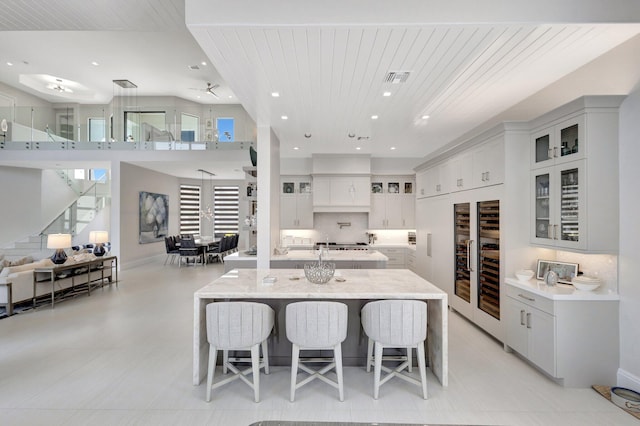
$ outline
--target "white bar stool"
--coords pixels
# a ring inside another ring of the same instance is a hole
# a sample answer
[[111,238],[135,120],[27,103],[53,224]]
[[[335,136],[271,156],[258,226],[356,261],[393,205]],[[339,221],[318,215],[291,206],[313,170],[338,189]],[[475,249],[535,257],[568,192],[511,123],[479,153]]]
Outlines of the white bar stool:
[[[274,325],[274,312],[272,308],[265,304],[250,302],[217,302],[206,305],[207,338],[209,343],[209,358],[208,367],[206,401],[210,403],[212,390],[239,378],[253,389],[255,402],[259,402],[259,383],[260,369],[264,368],[266,375],[269,371],[267,339]],[[251,350],[251,367],[244,370],[239,370],[226,355],[228,350]],[[223,367],[224,373],[228,368],[235,374],[214,384],[214,375],[218,349],[224,352]],[[249,381],[246,376],[251,372],[253,376],[253,382]],[[262,345],[263,357],[261,361],[259,352],[260,345]]]
[[[340,402],[344,399],[341,343],[345,340],[347,332],[348,309],[346,304],[338,302],[312,301],[308,302],[297,302],[288,304],[286,308],[286,336],[292,343],[292,357],[290,395],[290,401],[294,402],[296,389],[312,381],[317,378],[338,389]],[[334,358],[308,358],[300,359],[300,350],[318,350],[321,349],[333,349]],[[304,362],[329,363],[319,370],[315,371],[303,364]],[[298,368],[311,375],[298,383],[297,382]],[[328,372],[335,367],[337,382],[323,376]]]
[[[366,304],[361,311],[361,319],[364,330],[370,340],[368,345],[367,360],[367,372],[371,363],[372,346],[375,346],[374,365],[374,398],[378,399],[380,386],[392,378],[397,377],[421,387],[424,399],[427,399],[427,388],[424,343],[426,339],[427,327],[427,305],[424,301],[410,300],[383,300]],[[384,348],[407,348],[407,359],[394,369],[382,366]],[[411,365],[411,351],[415,347],[417,351],[417,357],[420,375],[420,382],[402,371]],[[381,380],[381,371],[389,373]]]

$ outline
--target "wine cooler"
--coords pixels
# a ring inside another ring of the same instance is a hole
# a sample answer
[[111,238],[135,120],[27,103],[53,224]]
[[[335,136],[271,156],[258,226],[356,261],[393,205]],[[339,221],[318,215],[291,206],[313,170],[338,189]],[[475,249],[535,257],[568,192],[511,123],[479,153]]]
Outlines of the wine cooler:
[[492,327],[498,330],[501,316],[500,303],[501,298],[500,285],[501,280],[500,269],[500,200],[475,200],[471,202],[454,203],[453,210],[454,215],[455,279],[453,294],[450,302],[452,307],[463,315],[477,323],[483,323],[483,328]]

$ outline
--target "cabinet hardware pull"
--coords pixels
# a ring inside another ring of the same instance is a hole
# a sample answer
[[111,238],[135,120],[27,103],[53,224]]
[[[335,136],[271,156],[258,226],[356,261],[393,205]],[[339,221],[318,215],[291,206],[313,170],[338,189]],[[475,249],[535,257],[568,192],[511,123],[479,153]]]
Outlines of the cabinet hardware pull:
[[554,229],[553,233],[554,237],[553,239],[556,240],[558,239],[558,234],[557,229],[558,231],[558,225],[553,225]]
[[550,159],[553,158],[553,153],[552,148],[549,148],[548,151],[548,158],[546,159]]
[[525,325],[524,318],[525,311],[523,310],[521,310],[520,313],[520,322],[523,327]]
[[553,157],[556,158],[558,157],[557,152],[558,151],[558,147],[554,147],[553,150]]
[[490,173],[488,170],[486,173],[486,181],[489,181],[490,179]]
[[473,240],[467,240],[467,270],[470,272],[472,272],[471,263],[471,245],[473,242]]
[[526,318],[526,324],[527,328],[531,329],[531,313],[527,313]]
[[422,187],[420,190],[421,195],[424,195],[424,190]]
[[531,298],[526,296],[522,294],[518,294],[518,296],[526,300],[534,302],[535,300],[535,298]]

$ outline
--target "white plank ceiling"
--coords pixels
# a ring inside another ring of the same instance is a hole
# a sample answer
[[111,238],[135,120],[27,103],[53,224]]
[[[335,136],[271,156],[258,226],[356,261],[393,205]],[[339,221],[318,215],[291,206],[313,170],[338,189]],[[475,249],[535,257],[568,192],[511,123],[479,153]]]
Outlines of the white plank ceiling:
[[[199,25],[191,28],[193,34],[247,110],[260,123],[273,126],[280,139],[282,156],[307,156],[313,153],[368,153],[377,157],[402,157],[423,156],[447,143],[640,32],[638,25],[576,24],[457,24],[453,25],[363,25],[346,26],[319,25],[307,26]],[[405,84],[385,82],[386,73],[394,71],[410,72]],[[271,92],[279,92],[279,98],[272,97]]]

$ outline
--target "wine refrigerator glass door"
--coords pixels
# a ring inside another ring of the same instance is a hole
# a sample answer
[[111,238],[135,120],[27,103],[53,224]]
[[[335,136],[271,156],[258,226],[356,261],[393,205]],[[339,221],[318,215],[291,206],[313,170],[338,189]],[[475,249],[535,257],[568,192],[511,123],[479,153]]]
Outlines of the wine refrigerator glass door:
[[471,249],[473,242],[471,239],[470,225],[470,203],[460,203],[454,205],[454,221],[455,225],[454,232],[455,256],[455,277],[454,294],[466,302],[471,304],[471,293],[470,282],[472,270],[471,259]]
[[500,319],[500,200],[493,200],[491,201],[483,201],[477,203],[477,214],[478,268],[478,308],[495,318]]

